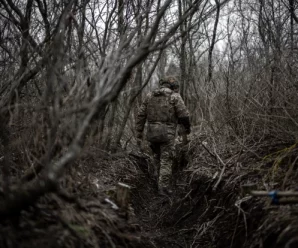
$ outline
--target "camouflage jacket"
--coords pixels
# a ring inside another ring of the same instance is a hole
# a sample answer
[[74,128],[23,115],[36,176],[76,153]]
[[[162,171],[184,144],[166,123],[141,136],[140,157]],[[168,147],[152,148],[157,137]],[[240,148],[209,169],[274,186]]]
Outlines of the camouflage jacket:
[[161,88],[149,93],[145,98],[139,110],[136,121],[136,131],[138,136],[142,135],[146,121],[148,122],[147,138],[148,140],[148,134],[151,133],[149,136],[153,134],[157,136],[164,134],[171,135],[171,136],[175,135],[176,129],[178,122],[184,126],[188,133],[190,132],[190,128],[189,113],[180,94],[175,92],[168,88],[163,87]]

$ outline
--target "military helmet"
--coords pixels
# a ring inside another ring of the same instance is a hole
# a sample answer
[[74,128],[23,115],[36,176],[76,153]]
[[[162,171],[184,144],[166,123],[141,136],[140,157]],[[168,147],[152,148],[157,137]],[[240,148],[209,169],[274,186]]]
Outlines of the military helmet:
[[166,86],[173,90],[177,90],[179,87],[179,83],[177,79],[173,76],[168,76],[160,80],[160,86]]

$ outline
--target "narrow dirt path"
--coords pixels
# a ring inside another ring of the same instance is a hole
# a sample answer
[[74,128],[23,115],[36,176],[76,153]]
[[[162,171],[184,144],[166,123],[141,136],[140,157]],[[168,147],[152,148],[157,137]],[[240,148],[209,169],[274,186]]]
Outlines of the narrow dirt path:
[[[202,173],[206,168],[202,166],[200,174],[194,176],[192,172],[186,168],[180,171],[176,187],[172,196],[168,197],[158,195],[154,181],[150,177],[149,173],[145,170],[146,166],[144,164],[140,166],[143,170],[138,179],[132,194],[132,204],[137,220],[142,230],[142,237],[147,241],[148,247],[207,247],[244,247],[248,229],[254,228],[250,224],[249,218],[245,218],[241,211],[245,212],[250,210],[250,204],[254,204],[255,199],[250,197],[241,201],[238,208],[234,205],[238,201],[239,189],[237,185],[238,181],[226,183],[225,177],[215,192],[212,187],[216,182],[211,173]],[[232,178],[238,178],[237,174]]]

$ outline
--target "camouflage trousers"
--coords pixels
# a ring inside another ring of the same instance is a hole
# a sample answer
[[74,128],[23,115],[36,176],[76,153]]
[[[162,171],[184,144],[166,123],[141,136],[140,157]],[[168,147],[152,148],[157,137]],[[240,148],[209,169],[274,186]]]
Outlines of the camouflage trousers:
[[169,187],[171,186],[172,176],[172,169],[174,157],[175,148],[174,145],[174,140],[169,141],[171,142],[163,143],[151,143],[151,145],[150,146],[154,154],[154,176],[156,179],[158,183],[158,188],[160,189],[164,187]]

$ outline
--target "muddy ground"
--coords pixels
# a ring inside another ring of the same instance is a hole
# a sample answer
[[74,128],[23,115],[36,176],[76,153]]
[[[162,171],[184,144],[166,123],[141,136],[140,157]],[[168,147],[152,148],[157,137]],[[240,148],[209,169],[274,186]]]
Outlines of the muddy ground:
[[[123,151],[116,154],[111,154],[101,151],[94,146],[84,152],[81,158],[69,168],[60,185],[60,191],[56,194],[46,195],[35,204],[24,210],[17,216],[2,221],[0,232],[0,247],[167,247],[225,247],[298,247],[298,209],[296,204],[274,205],[270,197],[253,197],[246,193],[251,189],[263,190],[284,189],[296,189],[298,177],[296,166],[296,160],[298,153],[295,142],[268,139],[258,143],[252,141],[252,145],[241,146],[236,141],[230,141],[223,146],[218,145],[216,150],[210,145],[212,141],[205,137],[197,137],[185,146],[179,146],[176,174],[176,185],[173,194],[167,197],[158,195],[155,182],[151,176],[152,163],[150,154],[133,151]],[[130,203],[128,209],[122,209],[117,206],[115,195],[118,181],[130,185]]]

